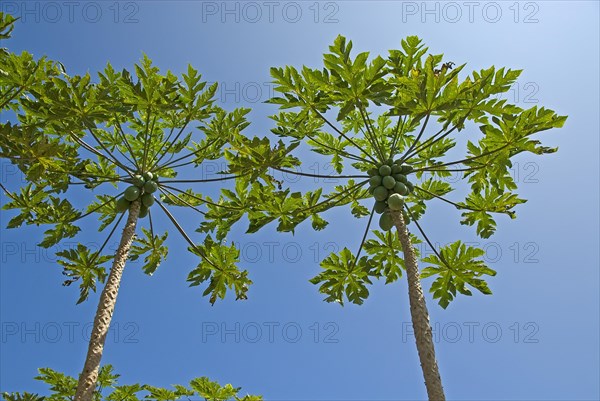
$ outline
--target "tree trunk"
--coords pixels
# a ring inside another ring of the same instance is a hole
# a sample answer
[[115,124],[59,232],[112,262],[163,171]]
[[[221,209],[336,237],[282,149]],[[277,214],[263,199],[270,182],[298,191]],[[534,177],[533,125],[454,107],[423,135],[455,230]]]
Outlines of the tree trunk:
[[79,377],[78,384],[74,400],[77,401],[92,401],[98,377],[99,369],[105,342],[115,307],[119,288],[124,268],[127,260],[134,236],[140,208],[140,201],[138,200],[133,202],[130,208],[126,224],[123,230],[119,246],[114,258],[112,267],[100,298],[96,313],[89,343],[88,350],[83,370]]
[[403,250],[408,283],[409,299],[412,322],[418,353],[427,391],[428,397],[430,401],[444,401],[445,397],[437,363],[435,353],[431,327],[429,321],[429,316],[420,281],[420,276],[417,264],[417,260],[402,213],[398,211],[390,211],[393,222],[398,231],[399,237]]

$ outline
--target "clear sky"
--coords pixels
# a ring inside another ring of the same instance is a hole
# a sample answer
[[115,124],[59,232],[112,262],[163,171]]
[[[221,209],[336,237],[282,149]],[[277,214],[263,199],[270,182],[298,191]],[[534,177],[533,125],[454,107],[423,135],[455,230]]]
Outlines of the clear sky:
[[[481,2],[403,2],[399,1],[263,2],[138,1],[56,2],[0,0],[1,9],[22,17],[6,47],[62,61],[70,74],[98,71],[109,61],[117,68],[131,67],[145,52],[159,67],[179,73],[191,62],[209,81],[222,83],[219,102],[226,110],[241,106],[253,107],[248,135],[266,135],[273,124],[266,117],[277,109],[261,103],[270,96],[269,66],[322,66],[321,56],[339,33],[354,41],[355,50],[385,55],[409,34],[422,37],[432,53],[441,53],[458,64],[466,62],[468,71],[494,65],[524,70],[516,86],[506,97],[523,108],[541,104],[569,117],[564,128],[539,135],[546,145],[560,147],[558,153],[541,157],[523,154],[513,168],[520,194],[529,201],[517,208],[518,220],[498,219],[498,233],[488,240],[477,239],[473,230],[459,225],[457,212],[443,204],[432,204],[423,224],[433,241],[443,244],[459,239],[476,242],[486,250],[485,260],[499,273],[489,281],[494,296],[460,297],[444,311],[428,297],[441,374],[449,400],[599,400],[599,83],[599,3],[595,1]],[[231,297],[211,307],[199,288],[188,288],[184,278],[196,262],[174,230],[170,232],[168,261],[151,278],[142,274],[139,263],[130,263],[126,269],[103,361],[114,365],[124,384],[137,382],[166,386],[202,376],[243,387],[243,392],[261,394],[271,400],[406,400],[426,397],[410,324],[406,282],[373,285],[370,297],[363,306],[327,304],[308,279],[319,273],[318,261],[333,249],[358,247],[365,221],[353,219],[346,208],[326,214],[331,223],[325,231],[315,232],[305,223],[294,235],[277,234],[272,226],[255,235],[245,235],[245,222],[235,226],[229,238],[242,247],[242,267],[247,268],[254,283],[247,301],[235,302]],[[49,367],[74,375],[80,371],[87,347],[86,338],[99,295],[76,307],[77,287],[61,287],[63,278],[52,251],[36,248],[43,228],[4,229],[13,212],[2,211],[0,232],[1,324],[0,391],[44,392],[46,387],[33,380],[38,367]],[[14,189],[23,179],[7,162],[1,162],[1,182]],[[177,214],[191,233],[199,223],[197,214]],[[85,241],[101,243],[92,220],[85,224]],[[307,168],[327,170],[324,160],[308,156]],[[302,178],[297,186],[304,189],[323,184]]]

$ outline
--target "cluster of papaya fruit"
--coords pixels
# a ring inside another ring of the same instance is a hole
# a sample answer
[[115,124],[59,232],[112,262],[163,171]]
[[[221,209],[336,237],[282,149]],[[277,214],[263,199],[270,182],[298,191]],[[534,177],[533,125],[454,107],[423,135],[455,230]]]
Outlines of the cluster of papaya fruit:
[[146,173],[134,175],[131,181],[132,185],[125,190],[123,196],[117,200],[116,205],[117,212],[121,213],[129,210],[131,203],[139,198],[141,202],[139,214],[140,219],[148,215],[149,209],[154,203],[155,200],[153,194],[158,188],[158,177],[153,175],[151,172],[144,172]]
[[413,167],[407,164],[403,164],[398,160],[389,159],[386,163],[378,163],[377,166],[368,170],[369,180],[370,186],[369,190],[376,200],[374,208],[376,213],[381,214],[379,225],[382,230],[387,231],[394,227],[389,210],[398,211],[402,210],[404,202],[404,197],[414,191],[414,185],[408,180],[407,175],[414,171]]

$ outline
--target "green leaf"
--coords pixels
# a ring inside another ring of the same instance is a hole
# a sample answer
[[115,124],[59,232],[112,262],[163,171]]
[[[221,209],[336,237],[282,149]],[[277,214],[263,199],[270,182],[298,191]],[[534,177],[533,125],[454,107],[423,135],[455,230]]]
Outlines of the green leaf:
[[238,394],[241,389],[240,387],[236,388],[229,384],[224,385],[226,386],[221,386],[218,382],[212,381],[206,377],[202,377],[191,380],[190,387],[206,400],[217,401],[225,401],[235,399],[235,400],[256,401],[261,401],[263,397],[255,396],[246,396],[242,398],[238,398]]
[[[115,165],[103,157],[96,162],[90,160],[85,166],[85,174],[81,174],[78,178],[87,183],[86,188],[94,188],[105,182],[110,182],[116,189],[119,176],[115,170]],[[120,137],[119,142],[120,144]]]
[[372,283],[369,278],[370,272],[369,268],[366,263],[367,257],[362,257],[356,262],[356,258],[348,248],[344,248],[339,254],[333,253],[331,254],[321,262],[322,272],[310,280],[311,283],[316,285],[320,284],[319,291],[327,296],[324,301],[331,302],[337,302],[343,305],[345,296],[351,302],[357,304],[362,304],[369,294],[367,285]]
[[90,204],[87,208],[86,213],[96,213],[100,215],[98,218],[101,223],[99,226],[98,231],[102,231],[109,225],[114,221],[118,214],[116,210],[116,199],[114,196],[106,195],[96,195],[97,201]]
[[39,374],[35,379],[44,382],[50,386],[50,390],[54,393],[50,397],[44,398],[49,401],[65,401],[72,398],[75,394],[78,381],[73,378],[50,368],[38,368]]
[[468,285],[487,295],[492,293],[485,281],[480,277],[484,275],[495,276],[496,272],[490,268],[480,259],[485,253],[483,249],[467,246],[459,240],[440,249],[439,254],[441,258],[436,255],[430,255],[422,259],[424,262],[432,265],[422,270],[421,277],[424,278],[436,276],[431,286],[430,290],[433,294],[434,299],[438,299],[441,307],[446,308],[455,297],[457,292],[466,295],[473,295],[467,286]]
[[12,218],[7,224],[7,228],[13,228],[20,227],[23,223],[30,224],[39,223],[36,214],[40,214],[38,207],[38,205],[42,203],[48,198],[48,194],[43,191],[44,190],[34,188],[33,184],[29,183],[24,187],[20,189],[20,193],[10,193],[9,196],[11,200],[3,205],[2,209],[7,210],[20,209],[20,214]]
[[150,393],[144,397],[145,399],[154,400],[162,400],[164,401],[179,400],[181,396],[178,391],[169,390],[164,388],[160,388],[148,385],[146,385],[142,388]]
[[138,393],[140,393],[143,389],[142,385],[136,384],[131,385],[113,386],[113,390],[105,399],[108,401],[139,401]]
[[244,182],[238,179],[235,186],[236,192],[226,189],[221,190],[222,195],[216,203],[209,197],[206,198],[206,206],[208,210],[204,215],[204,221],[201,222],[200,227],[195,231],[207,233],[216,231],[216,238],[220,241],[224,239],[229,232],[232,226],[244,216],[248,208],[248,191]]
[[79,211],[75,210],[69,201],[65,199],[61,199],[51,196],[49,202],[38,205],[38,208],[44,210],[43,214],[39,215],[38,221],[44,224],[52,224],[55,226],[44,233],[45,237],[39,245],[43,247],[48,248],[58,243],[65,238],[72,238],[80,231],[79,227],[72,224],[71,222],[77,219],[80,215]]
[[259,138],[255,137],[251,139],[239,136],[232,143],[231,149],[225,150],[225,157],[228,162],[229,172],[232,174],[243,177],[248,184],[260,179],[270,184],[276,183],[272,177],[268,174],[269,169],[275,167],[293,167],[300,164],[299,160],[289,154],[292,150],[298,146],[298,142],[294,142],[289,145],[285,145],[282,141],[278,141],[277,145],[272,147],[267,137]]
[[1,394],[3,399],[7,401],[43,401],[47,398],[46,397],[35,394],[25,392],[23,393],[9,393],[5,392]]
[[[174,385],[174,390],[148,385],[133,384],[129,385],[118,385],[119,374],[114,374],[110,364],[100,367],[98,381],[92,397],[96,401],[126,401],[153,400],[168,401],[184,399],[191,399],[200,396],[207,400],[216,401],[262,401],[262,396],[249,395],[239,396],[240,387],[233,387],[230,383],[222,386],[217,382],[211,380],[206,377],[200,377],[191,380],[189,388],[181,385]],[[40,396],[26,392],[22,393],[2,393],[3,398],[10,401],[72,401],[77,387],[77,380],[62,373],[49,368],[39,368],[39,375],[35,378],[49,385],[51,394],[47,396]]]
[[[394,282],[402,276],[402,271],[405,267],[404,259],[399,255],[402,251],[402,247],[396,230],[384,232],[377,230],[372,230],[376,238],[367,240],[364,245],[364,250],[370,256],[366,264],[371,267],[370,274],[376,277],[384,277],[386,285]],[[411,241],[413,246],[421,242],[418,238],[411,236]],[[414,250],[418,257],[418,249],[414,247]]]
[[190,251],[201,258],[201,260],[197,267],[190,272],[187,279],[191,286],[197,286],[207,281],[209,282],[207,287],[203,293],[203,296],[210,295],[209,301],[212,305],[216,302],[217,298],[224,299],[228,289],[234,290],[237,300],[243,299],[247,299],[248,286],[253,282],[247,278],[247,271],[240,271],[236,265],[239,260],[239,251],[233,244],[228,247],[222,244],[214,242],[209,234],[202,245],[194,248],[190,247]]
[[151,231],[142,227],[143,238],[136,236],[130,250],[130,260],[134,261],[145,254],[144,265],[142,269],[146,274],[151,275],[155,272],[158,267],[166,258],[168,253],[168,249],[164,244],[168,236],[168,232],[165,232],[162,236],[156,235],[152,235]]
[[476,224],[476,233],[483,238],[488,238],[495,233],[496,227],[496,222],[490,213],[500,213],[509,215],[512,219],[516,218],[516,213],[512,210],[515,206],[526,202],[526,200],[520,199],[516,194],[510,193],[498,193],[491,189],[487,189],[484,194],[476,193],[469,194],[464,203],[458,203],[460,207],[470,209],[463,212],[461,224],[471,226]]
[[0,39],[6,39],[10,38],[12,30],[14,29],[14,22],[18,20],[11,15],[0,11]]
[[81,244],[77,244],[76,249],[70,249],[61,251],[56,254],[59,258],[57,262],[63,266],[63,275],[69,277],[63,285],[68,285],[80,280],[80,296],[77,302],[78,304],[87,299],[90,290],[96,292],[96,284],[98,281],[103,283],[107,275],[105,269],[102,264],[114,258],[109,255],[102,256]]

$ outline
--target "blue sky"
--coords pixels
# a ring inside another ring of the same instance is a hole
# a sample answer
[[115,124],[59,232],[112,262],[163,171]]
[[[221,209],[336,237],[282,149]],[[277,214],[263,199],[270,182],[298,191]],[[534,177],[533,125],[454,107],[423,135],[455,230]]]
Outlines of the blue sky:
[[[1,9],[22,16],[7,47],[62,61],[70,74],[98,71],[109,61],[117,68],[130,68],[145,52],[161,69],[180,73],[191,63],[209,81],[222,83],[219,101],[224,108],[251,107],[249,135],[265,135],[272,126],[268,118],[277,108],[261,103],[270,96],[269,66],[321,66],[321,56],[339,33],[354,41],[355,50],[384,55],[408,35],[419,35],[431,50],[459,64],[466,62],[468,71],[494,65],[524,70],[514,90],[505,97],[523,108],[541,104],[569,117],[564,128],[539,134],[547,146],[558,146],[560,152],[542,157],[523,155],[516,162],[514,176],[527,203],[517,208],[518,220],[498,219],[498,233],[488,240],[477,239],[472,229],[458,225],[459,213],[443,204],[432,203],[423,224],[432,240],[443,245],[457,239],[479,243],[486,251],[485,259],[499,274],[489,281],[494,296],[460,297],[444,311],[428,297],[440,368],[448,400],[599,400],[599,164],[598,1],[481,2],[404,2],[396,1],[278,2],[110,1],[65,3],[0,1]],[[188,288],[184,278],[197,262],[168,224],[170,256],[153,277],[144,276],[138,263],[130,263],[126,269],[103,361],[114,365],[124,383],[142,382],[164,387],[203,375],[273,400],[406,400],[426,397],[410,324],[406,280],[389,285],[377,282],[363,306],[327,304],[308,279],[319,273],[318,261],[337,248],[357,249],[365,222],[353,219],[346,208],[328,212],[329,227],[320,233],[303,224],[294,235],[278,234],[271,225],[256,235],[245,235],[245,222],[235,226],[229,238],[242,248],[242,264],[254,282],[247,301],[237,302],[229,298],[211,307],[199,288]],[[76,307],[77,289],[61,287],[62,277],[52,251],[34,247],[44,230],[30,226],[11,231],[4,228],[12,212],[1,211],[0,306],[2,330],[0,368],[0,391],[44,392],[46,387],[33,380],[38,367],[49,367],[74,375],[80,371],[87,346],[85,339],[96,308],[97,294]],[[7,162],[1,162],[1,182],[15,189],[23,180]],[[85,241],[101,243],[92,220],[85,223]],[[195,214],[178,213],[191,233],[200,224]],[[307,154],[306,167],[326,171],[325,161]],[[308,188],[323,184],[303,177],[297,188]]]

